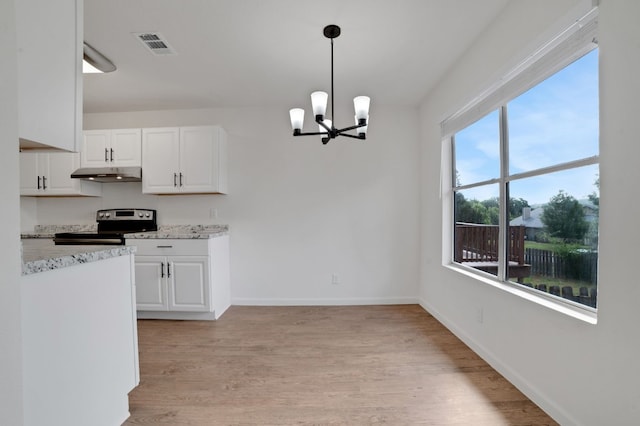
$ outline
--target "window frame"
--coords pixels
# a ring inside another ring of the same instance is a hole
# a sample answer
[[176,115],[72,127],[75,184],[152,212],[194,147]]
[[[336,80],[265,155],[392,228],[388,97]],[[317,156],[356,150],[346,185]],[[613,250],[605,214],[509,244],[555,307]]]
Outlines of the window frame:
[[[509,188],[511,182],[591,165],[599,165],[599,154],[509,175],[508,103],[554,74],[558,73],[575,61],[597,48],[597,25],[598,9],[594,8],[588,14],[531,56],[514,70],[459,111],[441,122],[443,147],[442,156],[443,173],[450,167],[441,182],[445,194],[443,208],[443,237],[449,240],[443,242],[443,265],[462,272],[467,275],[526,298],[592,324],[597,323],[597,309],[583,304],[551,295],[509,280],[507,269],[508,232],[504,232],[509,224],[508,210]],[[499,190],[499,239],[498,246],[499,256],[497,276],[454,261],[456,221],[455,216],[455,196],[457,192],[497,183]],[[499,110],[500,177],[457,186],[455,134],[465,129],[495,110]]]

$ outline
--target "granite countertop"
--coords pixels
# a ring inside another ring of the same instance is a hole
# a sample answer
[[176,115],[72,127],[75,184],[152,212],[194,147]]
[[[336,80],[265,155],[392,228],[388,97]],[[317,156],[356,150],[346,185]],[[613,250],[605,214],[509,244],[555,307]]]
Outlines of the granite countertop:
[[22,239],[52,238],[53,238],[55,233],[70,232],[97,232],[97,223],[92,224],[80,225],[36,225],[33,232],[20,234]]
[[31,238],[22,240],[23,251],[22,254],[22,275],[27,275],[101,260],[134,253],[136,248],[131,246],[119,246],[97,245],[93,246],[85,245],[55,245],[52,239],[46,238]]
[[220,237],[228,234],[229,229],[228,225],[160,225],[158,231],[156,231],[127,234],[126,233],[125,238],[130,239],[206,239]]

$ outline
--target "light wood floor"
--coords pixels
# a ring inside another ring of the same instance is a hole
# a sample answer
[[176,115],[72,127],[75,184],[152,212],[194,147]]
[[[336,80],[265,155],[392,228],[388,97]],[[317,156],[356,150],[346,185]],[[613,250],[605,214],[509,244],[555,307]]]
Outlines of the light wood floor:
[[418,305],[395,306],[301,307],[231,307],[218,322],[139,320],[141,383],[130,395],[131,418],[124,425],[365,425],[378,424],[401,425],[550,425],[557,424]]

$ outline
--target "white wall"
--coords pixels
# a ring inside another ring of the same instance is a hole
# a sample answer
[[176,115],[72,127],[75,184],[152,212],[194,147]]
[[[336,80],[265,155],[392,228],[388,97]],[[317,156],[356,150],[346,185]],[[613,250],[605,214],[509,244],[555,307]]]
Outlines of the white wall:
[[[84,118],[85,129],[221,124],[229,134],[229,195],[142,196],[140,183],[116,183],[103,185],[103,197],[95,199],[68,198],[37,199],[36,214],[39,224],[64,223],[93,223],[97,208],[138,207],[157,208],[160,224],[226,223],[230,225],[232,298],[234,304],[293,304],[416,303],[418,290],[419,216],[419,130],[417,108],[386,108],[372,103],[372,122],[366,142],[340,137],[323,147],[319,137],[292,137],[286,108],[257,108],[86,114]],[[336,117],[337,124],[351,122],[353,117]],[[212,207],[218,210],[218,219],[209,218]],[[332,274],[337,274],[340,284],[331,285]]]
[[20,425],[23,421],[23,410],[21,345],[20,274],[20,241],[19,236],[20,220],[18,184],[16,178],[19,174],[18,167],[17,67],[14,1],[0,1],[0,89],[0,174],[0,197],[3,201],[0,210],[0,293],[0,425]]
[[[420,292],[423,305],[558,421],[562,424],[598,425],[621,425],[638,424],[640,417],[639,357],[640,287],[635,267],[639,233],[629,219],[636,217],[640,210],[637,186],[640,176],[637,159],[640,155],[640,122],[637,118],[637,103],[640,96],[640,28],[637,19],[640,14],[640,3],[635,0],[601,0],[599,26],[601,84],[601,189],[598,324],[592,325],[525,300],[519,296],[485,284],[442,266],[442,215],[439,195],[440,121],[480,93],[492,80],[517,64],[529,50],[544,39],[539,35],[552,33],[590,7],[590,1],[547,1],[511,2],[503,13],[424,103],[421,110],[422,134],[422,267]],[[478,311],[483,309],[483,321],[478,321]]]

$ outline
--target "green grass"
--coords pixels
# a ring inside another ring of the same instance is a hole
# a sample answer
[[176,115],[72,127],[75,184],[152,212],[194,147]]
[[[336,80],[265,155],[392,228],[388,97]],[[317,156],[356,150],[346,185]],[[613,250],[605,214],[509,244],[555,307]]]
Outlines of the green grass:
[[531,241],[525,241],[525,249],[528,248],[551,251],[555,252],[562,248],[566,248],[568,245],[572,248],[582,248],[589,249],[589,246],[582,245],[578,244],[558,243],[546,243]]

